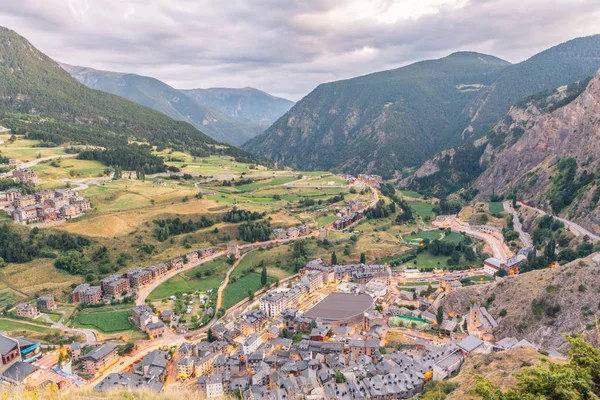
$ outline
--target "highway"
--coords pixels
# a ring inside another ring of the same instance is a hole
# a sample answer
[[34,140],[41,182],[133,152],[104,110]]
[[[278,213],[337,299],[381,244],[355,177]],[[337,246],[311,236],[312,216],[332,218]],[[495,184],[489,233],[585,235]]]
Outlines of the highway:
[[512,214],[513,218],[513,226],[515,231],[519,234],[519,238],[523,244],[524,248],[531,248],[533,247],[530,239],[529,234],[523,231],[521,222],[518,214],[512,206],[511,201],[505,200],[503,203],[504,210],[508,213]]
[[[587,235],[593,243],[600,241],[600,236],[597,235],[584,228],[576,223],[566,219],[552,215],[555,218],[563,222],[576,237],[583,236]],[[533,207],[521,202],[517,203],[522,207],[527,208],[535,211],[542,215],[548,214],[543,210]]]

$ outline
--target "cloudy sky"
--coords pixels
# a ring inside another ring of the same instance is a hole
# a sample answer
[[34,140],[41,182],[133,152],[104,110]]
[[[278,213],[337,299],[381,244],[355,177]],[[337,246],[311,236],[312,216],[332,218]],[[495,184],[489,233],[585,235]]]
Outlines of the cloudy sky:
[[457,50],[471,50],[495,55],[512,62],[519,62],[541,50],[575,37],[600,33],[600,2],[596,0],[273,0],[234,0],[220,1],[186,0],[6,0],[0,2],[0,24],[15,30],[52,58],[66,63],[114,71],[131,72],[155,77],[177,88],[252,86],[297,101],[320,83],[397,67],[422,59],[441,57]]

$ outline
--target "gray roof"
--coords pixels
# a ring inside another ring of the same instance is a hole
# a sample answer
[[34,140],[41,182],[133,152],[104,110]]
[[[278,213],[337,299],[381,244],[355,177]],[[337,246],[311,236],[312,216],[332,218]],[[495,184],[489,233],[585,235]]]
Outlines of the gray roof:
[[304,316],[308,318],[321,318],[333,320],[343,320],[357,315],[367,310],[373,303],[372,297],[366,294],[361,294],[357,295],[348,293],[333,292],[311,309]]
[[160,392],[164,384],[153,378],[148,378],[127,372],[122,372],[120,373],[110,373],[107,377],[94,387],[94,391],[104,391],[124,389],[140,389],[144,388],[156,392]]
[[483,341],[473,336],[468,336],[456,344],[458,345],[457,346],[463,349],[468,352],[472,351],[483,344]]
[[32,364],[19,361],[17,361],[8,368],[2,375],[2,376],[17,382],[21,382],[25,379],[40,368]]
[[7,354],[13,350],[17,347],[17,341],[9,337],[4,335],[0,335],[0,354],[4,355]]
[[113,343],[108,343],[103,345],[89,353],[81,359],[88,360],[96,361],[100,360],[105,357],[112,352],[118,347],[118,345]]

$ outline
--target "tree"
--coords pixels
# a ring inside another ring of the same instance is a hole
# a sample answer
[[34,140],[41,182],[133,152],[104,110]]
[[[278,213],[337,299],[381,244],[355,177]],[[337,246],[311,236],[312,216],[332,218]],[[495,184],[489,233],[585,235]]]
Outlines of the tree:
[[331,257],[331,265],[337,265],[337,256],[335,252],[332,252]]
[[248,297],[250,301],[253,301],[254,299],[254,292],[252,290],[248,290]]
[[207,331],[207,339],[209,342],[213,342],[217,339],[214,336],[211,328],[210,327]]
[[268,281],[266,266],[263,266],[261,273],[261,283],[262,287],[265,287],[267,285]]
[[342,372],[338,370],[337,369],[334,376],[336,383],[344,383],[346,382],[346,378]]
[[437,310],[436,319],[436,320],[438,327],[441,326],[442,323],[444,318],[444,312],[442,307],[440,305]]
[[360,263],[362,264],[366,264],[366,255],[364,252],[360,254]]

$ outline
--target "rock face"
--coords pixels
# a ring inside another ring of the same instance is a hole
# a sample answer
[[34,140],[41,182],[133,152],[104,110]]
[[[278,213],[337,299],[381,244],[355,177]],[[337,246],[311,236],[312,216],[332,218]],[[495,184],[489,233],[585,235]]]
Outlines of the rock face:
[[[591,258],[585,258],[557,268],[533,271],[511,277],[506,277],[503,281],[459,288],[443,299],[442,304],[446,311],[464,315],[472,303],[481,304],[492,296],[496,296],[487,310],[498,320],[499,327],[494,333],[496,340],[506,337],[514,337],[527,340],[545,349],[552,348],[561,349],[565,344],[564,334],[583,333],[588,341],[597,343],[594,315],[598,307],[598,289],[600,285],[600,268],[592,263]],[[506,310],[506,316],[501,316],[501,310]]]
[[503,147],[493,147],[490,143],[480,163],[489,163],[489,167],[477,180],[473,186],[483,194],[488,194],[495,188],[507,193],[523,184],[532,173],[536,175],[538,184],[533,184],[528,192],[535,200],[542,201],[544,194],[544,184],[552,172],[551,168],[559,159],[572,158],[577,160],[578,165],[585,165],[588,170],[595,171],[600,164],[600,70],[588,84],[586,89],[572,102],[549,113],[541,114],[535,105],[522,109],[514,108],[510,114],[513,123],[507,126],[505,122],[496,128],[495,132],[509,133],[518,127],[524,127],[524,134],[511,146],[505,142]]

